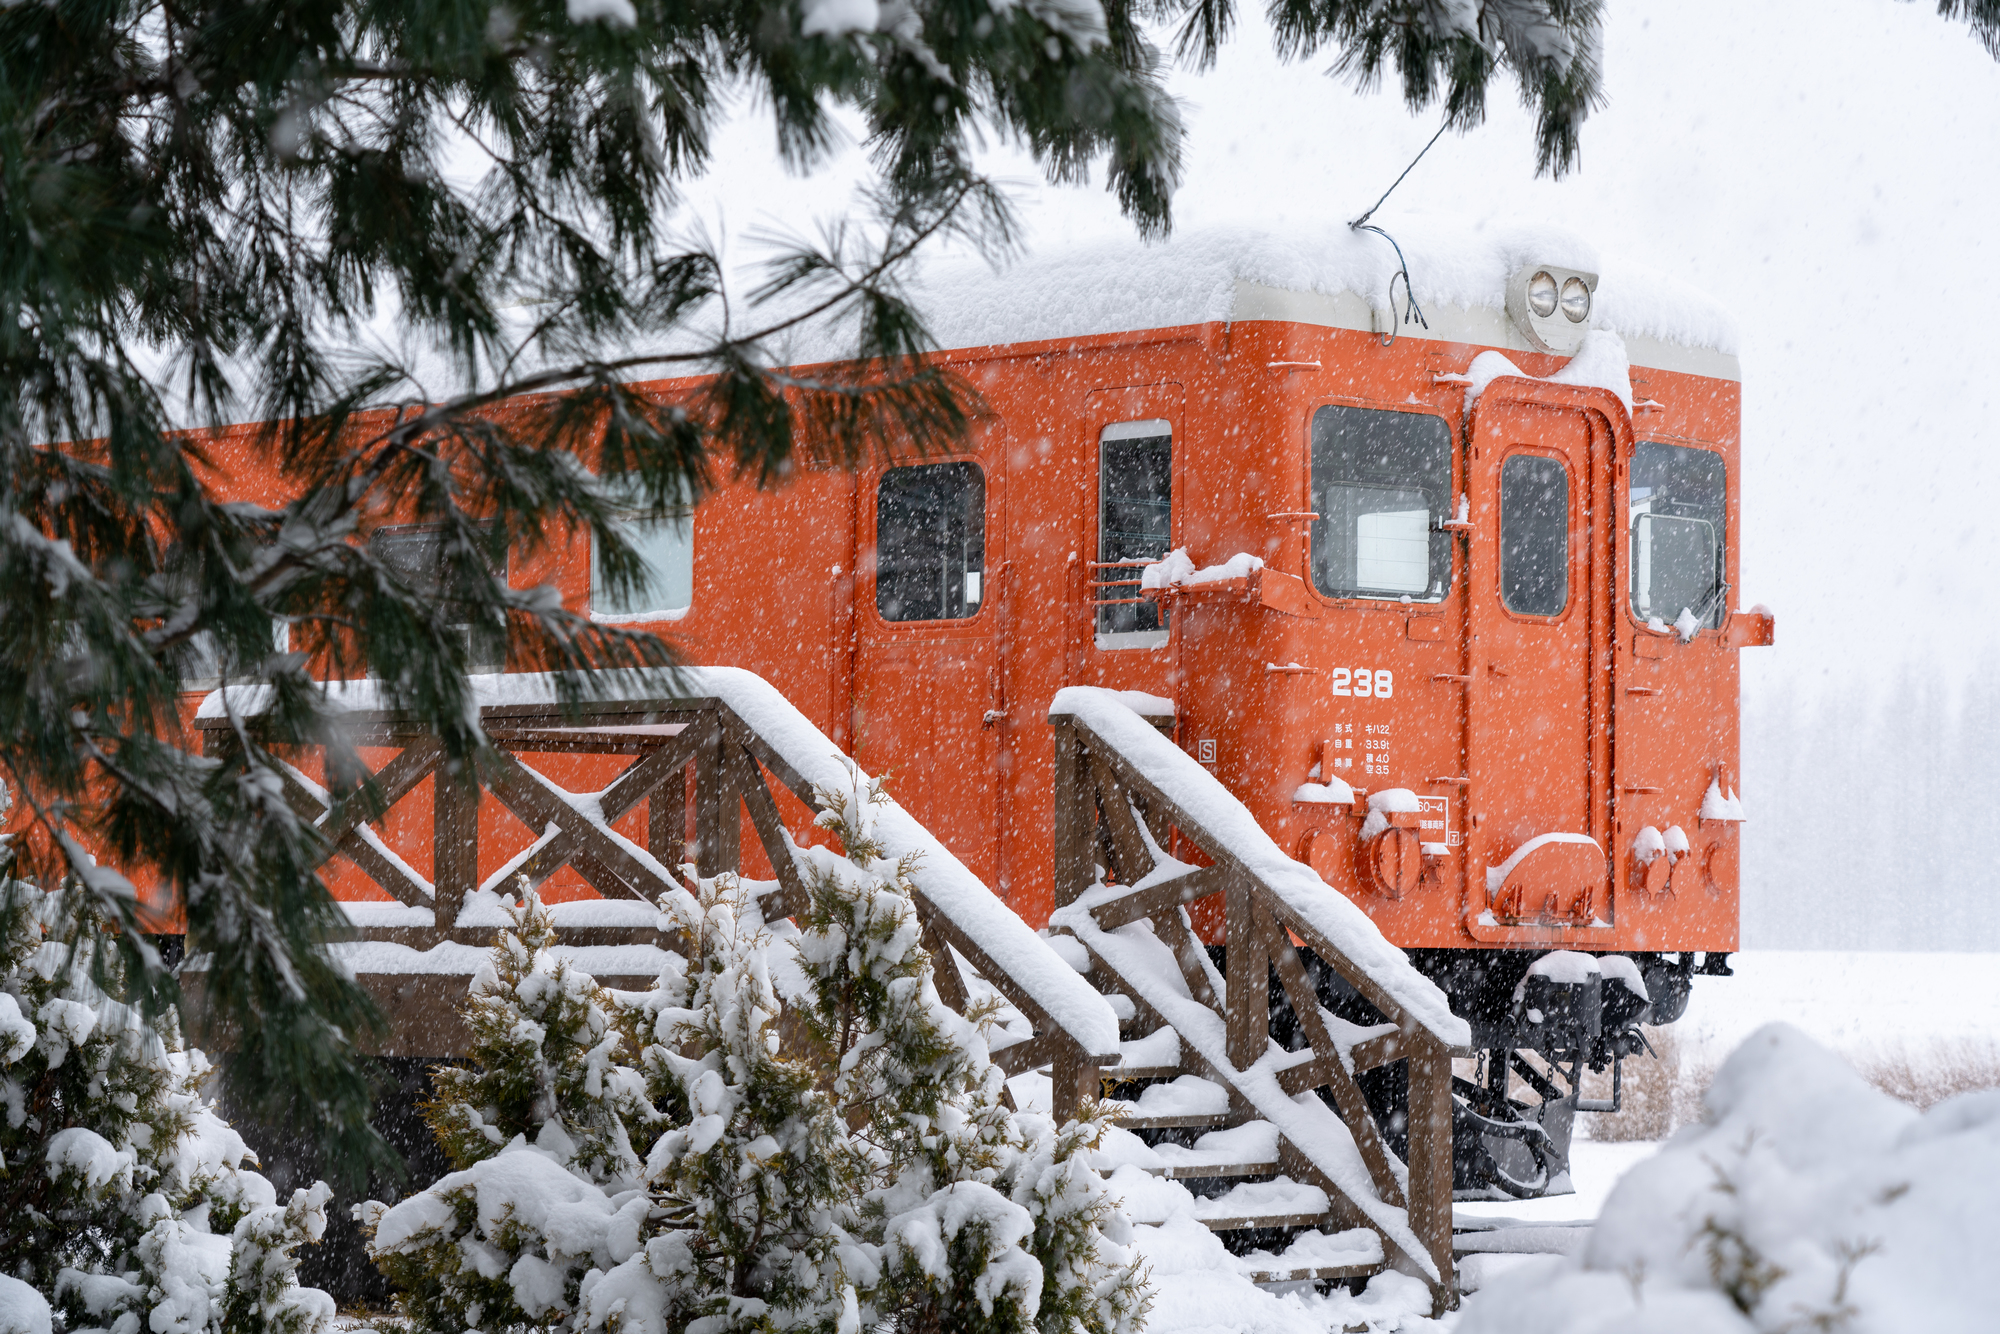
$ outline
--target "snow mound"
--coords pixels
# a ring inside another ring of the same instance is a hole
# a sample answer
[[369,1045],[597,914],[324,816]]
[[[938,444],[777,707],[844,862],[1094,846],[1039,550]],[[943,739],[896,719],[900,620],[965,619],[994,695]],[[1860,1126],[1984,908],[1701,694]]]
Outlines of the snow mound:
[[52,1318],[50,1307],[38,1291],[26,1283],[0,1273],[0,1334],[51,1334]]
[[1188,587],[1247,578],[1252,573],[1263,568],[1265,562],[1259,557],[1239,552],[1220,564],[1207,567],[1196,567],[1185,548],[1177,548],[1160,560],[1144,568],[1141,577],[1141,590]]
[[1683,1131],[1622,1179],[1578,1256],[1515,1269],[1489,1285],[1469,1308],[1458,1334],[1567,1334],[1667,1330],[1723,1334],[1823,1328],[1878,1334],[1991,1328],[1993,1259],[2000,1245],[2000,1089],[1961,1095],[1922,1114],[1872,1088],[1844,1062],[1788,1024],[1758,1029],[1724,1064],[1707,1096],[1706,1121]]

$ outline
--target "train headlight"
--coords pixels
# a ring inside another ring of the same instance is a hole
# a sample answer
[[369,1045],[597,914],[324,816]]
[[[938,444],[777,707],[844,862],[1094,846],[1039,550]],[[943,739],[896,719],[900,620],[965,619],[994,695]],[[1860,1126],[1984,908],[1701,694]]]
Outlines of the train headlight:
[[1573,323],[1581,323],[1589,317],[1591,303],[1591,292],[1579,277],[1572,277],[1561,286],[1560,303],[1564,316]]
[[1517,271],[1506,286],[1506,307],[1509,318],[1522,335],[1528,349],[1560,355],[1572,355],[1580,348],[1593,308],[1598,275],[1551,264],[1533,264]]
[[1558,289],[1554,277],[1546,271],[1539,271],[1528,282],[1527,299],[1529,308],[1537,318],[1546,318],[1554,313],[1558,303]]

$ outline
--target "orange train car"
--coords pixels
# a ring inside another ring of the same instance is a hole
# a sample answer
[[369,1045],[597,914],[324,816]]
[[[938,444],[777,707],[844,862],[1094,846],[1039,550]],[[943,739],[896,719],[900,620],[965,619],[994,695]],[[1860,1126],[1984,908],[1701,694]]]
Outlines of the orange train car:
[[[767,677],[1035,927],[1052,910],[1051,698],[1066,685],[1134,691],[1280,842],[1356,903],[1448,993],[1490,1058],[1462,1092],[1475,1112],[1508,1122],[1509,1066],[1545,1090],[1538,1123],[1563,1102],[1518,1052],[1599,1064],[1639,1051],[1636,1022],[1677,1017],[1697,967],[1720,973],[1739,936],[1738,651],[1772,640],[1769,614],[1734,609],[1740,584],[1740,388],[1725,315],[1672,284],[1611,272],[1561,233],[1408,235],[1399,251],[1343,229],[1304,239],[1216,232],[1157,247],[1105,246],[1015,268],[932,273],[924,293],[948,362],[978,388],[985,406],[961,452],[799,474],[775,490],[729,485],[677,520],[633,520],[654,569],[649,589],[617,606],[595,598],[588,550],[512,577],[554,584],[570,608],[653,627],[696,663],[742,666]],[[1523,1030],[1521,996],[1590,996],[1578,1032]],[[482,812],[483,877],[533,835],[491,808]],[[431,822],[413,805],[380,831],[421,866]],[[349,867],[335,881],[342,897],[383,897]],[[422,533],[386,529],[376,541],[422,543]],[[558,878],[552,898],[590,892]]]

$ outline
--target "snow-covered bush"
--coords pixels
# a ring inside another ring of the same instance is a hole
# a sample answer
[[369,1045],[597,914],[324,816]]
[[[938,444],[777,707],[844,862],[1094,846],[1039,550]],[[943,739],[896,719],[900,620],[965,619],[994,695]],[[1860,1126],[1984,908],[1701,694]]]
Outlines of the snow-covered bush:
[[846,856],[811,848],[811,910],[801,924],[797,953],[811,985],[802,1009],[813,1037],[839,1058],[830,1088],[861,1155],[868,1185],[857,1230],[885,1266],[878,1283],[862,1286],[865,1318],[894,1321],[896,1328],[1020,1328],[1118,1330],[1133,1327],[1145,1314],[1145,1288],[1129,1255],[1130,1225],[1088,1160],[1104,1124],[1093,1118],[1058,1128],[1046,1116],[1010,1112],[1002,1100],[1003,1074],[989,1060],[977,1013],[961,1017],[940,1000],[921,938],[907,861],[886,864],[872,835],[873,807],[884,800],[879,780],[844,791],[819,790],[817,823],[838,835]]
[[642,1080],[628,1069],[637,1047],[633,1022],[591,978],[551,952],[557,940],[551,916],[522,880],[522,905],[509,911],[514,926],[499,937],[491,960],[474,975],[464,1013],[473,1039],[466,1065],[437,1067],[433,1072],[435,1092],[424,1108],[427,1122],[454,1166],[462,1169],[493,1155],[518,1134],[537,1135],[550,1120],[559,1122],[576,1155],[570,1164],[594,1182],[636,1182],[641,1165],[631,1146],[630,1129],[655,1120]]
[[[772,887],[723,876],[662,897],[663,919],[689,946],[623,1017],[605,1011],[608,995],[551,960],[546,921],[531,895],[475,986],[476,1059],[432,1105],[433,1123],[465,1167],[394,1207],[365,1206],[374,1256],[403,1290],[402,1311],[424,1329],[722,1330],[1131,1330],[1144,1315],[1147,1292],[1129,1251],[1130,1227],[1088,1158],[1103,1125],[1092,1118],[1058,1128],[1045,1116],[1009,1110],[977,1022],[955,1013],[938,998],[903,865],[883,862],[869,832],[877,787],[819,796],[847,854],[806,850],[811,907],[798,921],[764,922],[758,898]],[[580,1153],[575,1133],[582,1126],[623,1153]],[[616,1036],[634,1023],[640,1046],[629,1052]],[[599,999],[548,1010],[555,995]]]
[[1514,1270],[1482,1291],[1460,1326],[1460,1334],[1646,1334],[1749,1334],[1753,1331],[1933,1332],[1991,1327],[2000,1236],[2000,1089],[1960,1095],[1921,1113],[1871,1087],[1850,1066],[1788,1025],[1772,1024],[1756,1032],[1723,1064],[1707,1094],[1705,1120],[1684,1130],[1620,1180],[1580,1256]]
[[281,1331],[298,1334],[329,1328],[334,1305],[324,1292],[297,1285],[295,1249],[322,1236],[328,1187],[318,1182],[281,1203],[248,1149],[200,1091],[210,1067],[200,1051],[185,1048],[172,1014],[153,1021],[115,998],[121,985],[119,955],[105,946],[110,926],[71,888],[50,892],[6,878],[0,859],[0,1203],[0,1326],[123,1334]]
[[456,1170],[384,1218],[380,1206],[363,1206],[358,1215],[372,1234],[373,1258],[399,1289],[402,1309],[424,1329],[538,1327],[575,1309],[585,1268],[622,1261],[631,1249],[606,1248],[605,1221],[625,1210],[631,1238],[648,1210],[630,1134],[657,1122],[643,1079],[634,1068],[633,1016],[618,1009],[607,992],[552,951],[556,938],[549,912],[523,884],[522,901],[472,982],[464,1012],[473,1038],[466,1064],[434,1069],[434,1094],[424,1107],[426,1122]]

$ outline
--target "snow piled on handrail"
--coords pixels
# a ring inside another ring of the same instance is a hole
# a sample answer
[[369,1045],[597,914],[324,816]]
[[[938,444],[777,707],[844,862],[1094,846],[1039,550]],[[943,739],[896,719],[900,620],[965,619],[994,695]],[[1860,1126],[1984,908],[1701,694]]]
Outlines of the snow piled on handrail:
[[[682,696],[699,697],[705,693],[693,683],[693,669],[608,669],[582,677],[584,704]],[[477,674],[466,678],[473,707],[534,706],[560,707],[563,702],[554,673]],[[320,682],[322,697],[330,711],[354,713],[392,712],[407,707],[392,682],[372,678],[360,680]],[[197,710],[196,718],[255,717],[267,711],[274,695],[270,686],[245,683],[209,692]]]
[[1245,553],[1237,553],[1221,564],[1197,568],[1185,548],[1177,548],[1164,557],[1144,568],[1141,577],[1141,590],[1180,588],[1243,579],[1263,568],[1265,563],[1261,558]]
[[1472,1036],[1465,1020],[1453,1014],[1443,991],[1411,965],[1405,953],[1390,943],[1362,910],[1327,884],[1310,867],[1287,856],[1261,827],[1251,812],[1208,771],[1104,689],[1080,686],[1059,690],[1049,709],[1050,720],[1073,716],[1120,753],[1184,811],[1203,822],[1206,831],[1292,911],[1324,935],[1355,968],[1381,988],[1409,1018],[1449,1047],[1468,1047]]
[[[893,800],[877,814],[875,832],[889,859],[918,854],[914,880],[926,899],[979,946],[1088,1055],[1115,1063],[1119,1049],[1118,1019],[1109,1004],[925,828]],[[673,696],[689,699],[713,698],[724,704],[809,784],[838,791],[867,785],[867,776],[772,685],[750,671],[726,667],[679,668],[672,676]],[[473,703],[479,708],[561,703],[553,674],[523,673],[468,677]],[[663,697],[665,674],[637,669],[598,672],[591,681],[590,698],[599,701]],[[326,683],[325,699],[332,710],[365,713],[399,708],[394,692],[378,680]],[[199,708],[197,717],[254,716],[270,706],[270,687],[240,686],[210,693]],[[1119,705],[1127,718],[1139,716]]]
[[[913,879],[926,898],[984,950],[996,966],[1033,999],[1090,1056],[1117,1059],[1120,1026],[1110,1003],[1082,978],[934,836],[893,799],[875,815],[875,836],[892,860],[914,853],[919,857]],[[687,669],[689,691],[718,698],[810,784],[836,791],[866,786],[869,778],[777,690],[756,674],[736,668]]]

